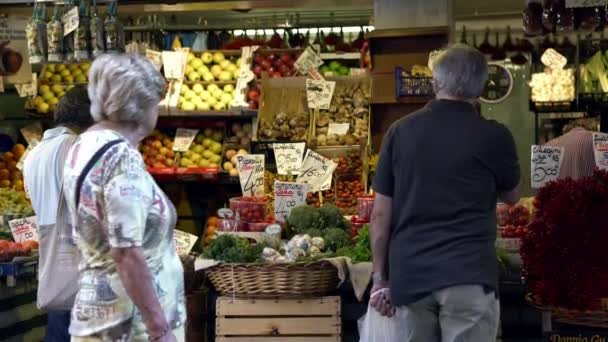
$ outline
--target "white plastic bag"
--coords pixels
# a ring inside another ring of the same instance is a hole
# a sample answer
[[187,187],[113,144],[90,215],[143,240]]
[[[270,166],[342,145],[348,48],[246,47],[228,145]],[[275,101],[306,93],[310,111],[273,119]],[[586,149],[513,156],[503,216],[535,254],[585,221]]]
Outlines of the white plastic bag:
[[[368,306],[367,312],[358,322],[358,326],[360,338],[360,342],[396,342],[405,341],[406,337],[404,334],[405,329],[399,329],[399,321],[396,315],[389,317],[382,316],[377,310],[370,306]],[[385,292],[388,292],[388,289],[384,289],[371,294],[372,298]]]

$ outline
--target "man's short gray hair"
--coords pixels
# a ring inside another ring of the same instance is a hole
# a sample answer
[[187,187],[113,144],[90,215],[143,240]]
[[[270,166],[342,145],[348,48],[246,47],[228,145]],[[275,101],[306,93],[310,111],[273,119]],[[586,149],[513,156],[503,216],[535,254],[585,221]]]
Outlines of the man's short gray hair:
[[435,81],[436,92],[462,99],[471,99],[479,97],[482,93],[488,78],[488,66],[484,55],[474,48],[461,44],[456,44],[446,50],[435,62],[433,66],[433,77]]
[[108,120],[115,122],[126,122],[141,123],[145,118],[146,112],[153,106],[157,106],[167,84],[161,75],[147,58],[136,54],[107,54],[96,58],[89,71],[89,79],[88,92],[91,102],[91,115],[95,121]]

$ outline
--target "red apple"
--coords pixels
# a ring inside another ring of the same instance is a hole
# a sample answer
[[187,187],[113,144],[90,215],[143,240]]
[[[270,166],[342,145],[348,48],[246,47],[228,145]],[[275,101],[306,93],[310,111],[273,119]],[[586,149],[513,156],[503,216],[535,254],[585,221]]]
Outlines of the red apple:
[[247,97],[249,100],[253,100],[257,101],[259,98],[260,93],[259,92],[258,90],[253,89],[248,92]]
[[283,65],[284,67],[284,63],[279,59],[277,59],[273,61],[273,65],[276,70],[280,70]]
[[274,61],[276,58],[277,60],[277,58],[276,54],[272,53],[273,54],[269,54],[267,57],[267,59],[272,60],[270,61]]
[[280,60],[284,63],[287,64],[292,61],[292,56],[288,53],[283,53],[281,56]]
[[260,64],[263,69],[265,70],[269,70],[272,66],[271,61],[267,59],[263,60],[261,64]]
[[282,74],[279,72],[276,71],[272,73],[271,77],[273,78],[277,78],[282,77]]
[[254,66],[252,70],[253,72],[256,76],[256,77],[260,77],[263,70],[261,66],[259,65],[255,65],[257,66]]
[[250,109],[257,109],[258,107],[258,102],[253,100],[250,100],[248,103],[249,110]]
[[254,63],[258,65],[261,65],[264,60],[264,57],[258,54],[254,58]]

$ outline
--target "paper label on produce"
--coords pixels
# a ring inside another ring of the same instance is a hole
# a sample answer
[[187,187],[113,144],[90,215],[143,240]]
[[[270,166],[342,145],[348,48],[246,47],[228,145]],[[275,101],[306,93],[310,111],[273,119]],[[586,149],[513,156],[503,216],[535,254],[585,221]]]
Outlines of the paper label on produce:
[[24,162],[26,158],[29,153],[39,142],[38,140],[34,139],[32,139],[24,153],[19,160],[16,166],[16,168],[20,171],[24,170],[23,169]]
[[297,179],[297,183],[305,183],[310,184],[310,192],[316,192],[320,191],[329,178],[331,183],[331,177],[337,166],[336,163],[309,149],[304,160],[300,173]]
[[310,70],[317,70],[318,67],[323,64],[323,60],[321,59],[320,55],[309,46],[305,49],[297,60],[294,64],[294,66],[298,71],[304,75],[308,74]]
[[189,233],[178,230],[174,230],[174,239],[177,255],[188,255],[198,239],[197,236]]
[[567,63],[567,59],[557,51],[551,48],[550,48],[545,51],[541,57],[541,62],[548,67],[552,69],[563,69]]
[[608,134],[604,133],[593,133],[593,143],[596,166],[600,169],[603,170],[608,170]]
[[446,51],[444,50],[434,50],[429,53],[429,56],[427,64],[428,68],[432,71],[435,63],[438,58]]
[[186,152],[189,148],[198,133],[199,129],[192,129],[178,128],[176,131],[176,135],[174,139],[173,147],[173,151]]
[[608,1],[604,0],[566,0],[566,8],[581,7],[594,7],[608,5]]
[[336,135],[340,136],[348,133],[350,127],[350,123],[330,123],[329,122],[327,136]]
[[170,79],[176,79],[178,80],[183,79],[184,76],[188,53],[181,51],[163,51],[161,56],[163,64],[165,78]]
[[73,8],[68,11],[62,16],[62,20],[64,28],[64,36],[68,35],[77,29],[79,25],[79,14],[78,7],[74,6]]
[[299,143],[274,143],[273,148],[278,175],[297,175],[302,165],[303,156],[305,149],[305,142]]
[[534,189],[542,188],[546,184],[557,179],[560,173],[564,148],[562,147],[554,147],[533,145],[531,148],[531,184]]
[[274,206],[275,220],[278,222],[285,222],[294,208],[305,205],[309,187],[309,184],[275,181],[274,186]]
[[152,63],[156,68],[159,72],[160,71],[163,65],[162,54],[162,52],[150,49],[146,49],[145,54],[145,55]]
[[37,220],[36,216],[35,216],[25,218],[13,220],[8,222],[14,241],[18,243],[21,243],[29,240],[38,241],[38,231]]
[[251,155],[241,156],[237,156],[237,168],[243,196],[256,197],[264,197],[264,183],[265,159],[263,154],[252,154]]
[[320,191],[325,191],[330,189],[331,187],[332,182],[333,174],[330,174],[329,176],[321,186],[319,190]]
[[325,109],[329,109],[335,88],[336,82],[332,81],[316,80],[310,79],[306,79],[306,89],[308,105],[309,108]]

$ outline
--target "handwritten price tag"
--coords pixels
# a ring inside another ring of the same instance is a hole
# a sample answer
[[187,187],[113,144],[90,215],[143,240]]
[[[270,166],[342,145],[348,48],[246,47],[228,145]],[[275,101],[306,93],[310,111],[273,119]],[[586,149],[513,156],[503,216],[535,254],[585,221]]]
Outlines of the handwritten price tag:
[[24,162],[26,158],[29,153],[39,142],[38,140],[34,139],[32,139],[24,153],[19,160],[16,166],[16,168],[20,171],[24,170],[23,169]]
[[296,61],[294,64],[294,66],[298,71],[304,75],[306,75],[312,70],[317,70],[318,67],[323,64],[323,61],[318,53],[309,46],[304,51]]
[[567,63],[567,59],[562,55],[555,50],[550,48],[545,51],[541,57],[541,62],[548,67],[552,69],[563,69]]
[[78,9],[75,5],[73,8],[68,11],[62,16],[62,20],[64,27],[64,36],[68,35],[77,29],[79,25],[79,13]]
[[595,158],[596,166],[600,169],[604,170],[608,170],[608,134],[604,133],[593,133],[593,142]]
[[38,229],[36,216],[26,218],[13,220],[8,222],[13,238],[15,242],[19,243],[30,240],[38,241]]
[[537,189],[542,187],[549,182],[557,179],[560,173],[563,153],[564,149],[563,147],[553,147],[533,145],[531,149],[532,150],[531,157],[531,178],[532,188]]
[[151,61],[158,71],[160,71],[163,65],[162,54],[160,51],[156,51],[151,49],[146,49],[145,54],[146,57]]
[[162,59],[164,70],[165,78],[170,79],[179,80],[183,79],[185,71],[187,60],[187,53],[183,51],[162,51]]
[[329,123],[328,127],[328,131],[327,135],[329,136],[334,135],[344,135],[348,133],[350,127],[349,123]]
[[198,237],[192,234],[178,230],[174,230],[174,240],[176,248],[177,255],[188,255],[198,239]]
[[329,109],[333,95],[336,83],[332,81],[316,80],[310,79],[306,79],[306,89],[308,105],[309,108]]
[[275,181],[274,186],[274,194],[275,198],[274,203],[274,210],[276,222],[285,222],[291,213],[292,209],[306,204],[306,199],[309,187],[308,184]]
[[309,149],[304,160],[300,173],[297,179],[297,183],[305,183],[310,184],[310,191],[313,192],[322,191],[323,186],[327,184],[327,180],[329,179],[331,184],[331,177],[337,166],[336,163]]
[[566,6],[567,8],[578,7],[591,7],[602,6],[607,5],[607,1],[605,0],[566,0]]
[[299,143],[277,143],[273,144],[273,148],[278,174],[283,175],[297,175],[301,167],[305,148],[305,142]]
[[264,155],[258,154],[253,154],[245,156],[237,156],[237,168],[243,196],[262,197],[264,196],[264,180],[265,160]]
[[173,145],[173,151],[183,152],[187,151],[198,133],[198,129],[189,129],[179,128],[176,130],[176,134]]

